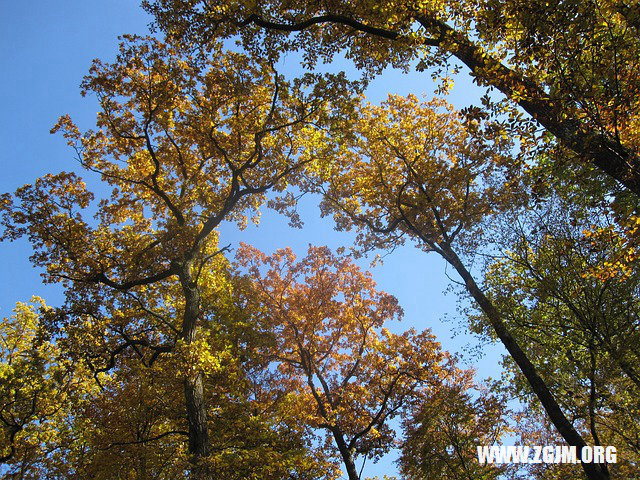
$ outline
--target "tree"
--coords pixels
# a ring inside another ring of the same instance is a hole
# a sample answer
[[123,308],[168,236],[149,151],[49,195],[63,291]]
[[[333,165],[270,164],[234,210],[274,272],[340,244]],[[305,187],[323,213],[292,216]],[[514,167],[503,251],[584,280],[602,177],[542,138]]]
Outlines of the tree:
[[13,316],[0,321],[0,411],[0,462],[7,465],[7,475],[15,474],[25,478],[37,478],[47,469],[52,457],[59,455],[59,449],[68,445],[69,441],[66,418],[71,413],[71,405],[77,402],[87,388],[90,377],[87,371],[75,367],[73,362],[55,343],[44,327],[39,310],[48,309],[41,298],[34,297],[31,304],[17,303]]
[[[630,269],[622,281],[614,274],[604,276],[602,267],[617,256],[618,245],[611,241],[595,241],[590,234],[592,230],[605,231],[616,224],[610,211],[591,205],[591,201],[582,194],[594,180],[585,175],[578,176],[571,172],[555,176],[557,185],[544,196],[540,196],[525,209],[517,210],[495,224],[493,230],[502,251],[501,255],[489,264],[485,278],[487,294],[501,311],[506,312],[505,320],[531,356],[539,359],[540,369],[545,378],[554,379],[550,386],[564,410],[570,413],[574,423],[596,445],[616,445],[619,450],[618,465],[609,465],[621,478],[625,478],[624,469],[637,462],[638,446],[638,368],[639,358],[638,304],[637,297],[638,281],[636,269]],[[506,388],[531,404],[535,403],[526,384],[515,378],[505,381]],[[483,329],[476,322],[475,329]]]
[[473,371],[455,369],[451,372],[451,378],[439,389],[425,392],[424,396],[416,405],[412,414],[405,421],[406,436],[402,444],[402,454],[398,462],[403,475],[406,480],[434,478],[445,480],[486,480],[500,478],[505,472],[505,466],[492,464],[479,464],[477,458],[477,446],[496,444],[508,431],[507,421],[509,416],[505,399],[492,393],[485,387],[476,387],[473,382]]
[[[75,173],[48,175],[1,199],[5,240],[28,235],[35,247],[33,263],[46,269],[45,280],[66,286],[66,305],[47,315],[47,339],[41,356],[28,342],[19,348],[32,377],[47,385],[49,368],[58,368],[55,349],[64,348],[75,365],[86,365],[100,391],[84,390],[81,415],[68,414],[73,432],[63,454],[81,461],[75,474],[91,476],[116,456],[126,459],[117,471],[124,476],[140,471],[153,478],[184,470],[180,436],[187,436],[192,477],[230,476],[228,449],[246,460],[239,475],[274,479],[291,472],[303,478],[321,478],[320,462],[300,460],[311,449],[306,432],[290,418],[299,411],[313,424],[329,430],[352,479],[356,475],[354,458],[357,453],[374,456],[389,446],[384,424],[423,379],[421,354],[436,351],[429,335],[392,336],[384,331],[367,359],[386,374],[377,379],[356,360],[346,371],[348,380],[363,372],[363,382],[383,386],[350,397],[355,386],[331,372],[326,383],[322,368],[336,367],[345,351],[337,350],[337,362],[311,363],[314,342],[281,343],[292,335],[271,338],[290,357],[278,358],[243,321],[249,314],[281,332],[298,324],[286,315],[300,307],[305,318],[326,305],[300,283],[307,306],[274,304],[269,290],[288,290],[276,276],[263,280],[262,302],[227,297],[237,286],[218,243],[216,228],[225,218],[243,224],[256,215],[268,191],[282,192],[291,184],[324,194],[323,212],[333,214],[340,228],[358,228],[361,248],[394,248],[409,238],[424,250],[438,252],[458,273],[496,335],[502,341],[563,439],[580,448],[589,434],[598,442],[593,423],[608,416],[591,400],[603,384],[611,385],[609,368],[626,374],[614,387],[621,391],[634,382],[636,347],[605,331],[603,321],[574,335],[577,344],[587,337],[600,343],[582,350],[574,366],[589,377],[589,399],[577,406],[589,420],[590,433],[568,417],[562,389],[543,379],[548,371],[567,373],[564,363],[534,367],[525,329],[515,331],[505,310],[513,296],[498,304],[476,281],[467,261],[484,246],[483,229],[501,212],[521,206],[520,172],[531,165],[512,160],[515,143],[529,150],[538,139],[515,108],[508,119],[519,136],[511,143],[502,124],[487,121],[488,112],[470,107],[465,120],[440,101],[422,105],[414,98],[391,97],[383,107],[340,105],[344,122],[333,115],[348,83],[341,77],[309,75],[288,84],[273,69],[281,53],[302,48],[309,67],[343,49],[371,76],[386,66],[427,68],[446,65],[451,54],[468,66],[479,83],[498,88],[559,140],[580,161],[587,159],[638,195],[638,9],[620,2],[504,2],[398,4],[360,1],[355,3],[186,2],[160,0],[145,2],[176,44],[127,37],[114,64],[95,63],[82,88],[99,96],[98,131],[82,134],[67,116],[57,126],[77,151],[79,163],[114,188],[111,197],[92,205],[93,195]],[[21,457],[22,433],[38,422],[40,391],[24,387],[7,368],[15,386],[6,391],[3,456],[10,461]],[[268,367],[271,362],[301,376],[289,385],[298,395],[270,395],[265,385],[286,380]],[[527,273],[543,271],[551,285],[566,273],[543,255],[536,256]],[[258,60],[222,50],[219,39],[236,35]],[[356,329],[354,358],[365,353],[371,327]],[[618,249],[628,255],[618,268],[631,278],[634,255],[622,239]],[[339,408],[365,401],[364,424]],[[150,446],[180,454],[175,465],[165,465]],[[589,479],[608,478],[607,468],[583,464]],[[626,218],[617,229],[632,239],[638,229]],[[618,396],[612,424],[629,415]],[[526,281],[513,285],[522,290],[536,288],[544,301],[545,281],[532,288]],[[399,351],[405,366],[419,368],[408,375],[394,363]],[[293,205],[291,194],[273,203],[283,209]],[[161,392],[167,403],[148,402],[150,392]],[[277,460],[256,471],[263,453]],[[101,431],[92,444],[85,432],[97,425]],[[256,445],[242,440],[247,431],[258,432]],[[591,235],[595,244],[608,234],[606,227]],[[389,386],[404,386],[397,404]],[[550,307],[541,301],[542,309],[533,313],[544,320]],[[601,281],[606,270],[584,272]],[[195,41],[205,55],[188,53]],[[155,372],[177,372],[174,376],[153,378]],[[329,320],[351,321],[337,313]],[[497,108],[487,96],[484,106]],[[277,442],[284,434],[294,442]],[[181,409],[185,418],[170,415]]]
[[[505,315],[487,296],[463,261],[461,255],[471,256],[482,248],[482,231],[499,213],[515,207],[526,199],[509,160],[510,142],[488,122],[463,122],[463,118],[444,103],[437,100],[422,104],[414,97],[391,96],[381,107],[362,103],[347,121],[350,134],[345,134],[338,145],[327,147],[319,158],[332,158],[315,169],[316,175],[308,179],[309,187],[323,193],[322,207],[325,214],[332,214],[339,229],[358,229],[357,241],[363,249],[380,248],[391,249],[411,238],[421,250],[437,252],[458,273],[464,286],[484,314],[492,331],[501,341],[535,393],[555,427],[569,444],[581,448],[586,442],[567,417],[547,384],[505,321]],[[581,464],[589,478],[608,478],[607,472],[592,464]]]
[[61,453],[38,478],[92,478],[98,480],[114,478],[134,478],[139,480],[184,478],[184,473],[189,467],[188,453],[185,443],[188,434],[184,411],[184,399],[181,391],[182,379],[176,376],[175,362],[164,356],[149,367],[142,364],[134,352],[124,352],[118,358],[117,365],[108,372],[99,374],[99,383],[89,376],[91,389],[87,391],[81,400],[70,403],[68,415],[63,422],[69,425],[71,431],[70,440]]
[[[243,325],[242,315],[204,328],[210,330],[208,350],[193,352],[177,349],[160,357],[150,366],[143,363],[135,351],[127,350],[118,355],[117,365],[107,372],[99,373],[97,383],[82,358],[74,358],[78,349],[69,349],[70,332],[59,332],[52,341],[46,327],[49,308],[38,314],[32,305],[19,304],[13,317],[2,322],[0,336],[3,343],[1,368],[3,381],[0,397],[2,426],[3,474],[6,478],[38,479],[42,478],[95,479],[132,478],[140,480],[185,478],[190,467],[186,439],[188,435],[180,371],[210,363],[203,378],[204,388],[209,394],[207,400],[208,428],[211,433],[211,454],[203,460],[212,475],[237,480],[252,478],[278,480],[292,476],[305,480],[332,479],[333,466],[310,444],[299,419],[293,418],[258,376],[266,370],[253,352],[265,335]],[[217,354],[218,365],[212,368],[212,354]],[[90,329],[90,325],[81,322],[77,329]]]
[[572,1],[498,0],[426,2],[380,2],[365,0],[354,2],[284,1],[232,2],[167,0],[146,0],[143,5],[156,17],[156,24],[168,34],[200,45],[219,37],[239,36],[245,46],[257,54],[272,58],[290,50],[303,50],[306,64],[313,67],[319,58],[328,62],[340,51],[371,76],[389,65],[407,70],[446,65],[451,56],[465,65],[478,84],[495,88],[524,110],[549,133],[577,155],[579,161],[588,161],[614,178],[636,194],[640,194],[640,177],[638,123],[640,80],[637,75],[640,46],[639,26],[640,11],[637,4],[619,0]]
[[375,459],[387,452],[394,442],[394,432],[389,422],[412,404],[421,389],[426,388],[433,392],[439,389],[448,359],[428,332],[417,334],[411,330],[400,335],[394,334],[382,327],[386,321],[398,318],[403,313],[392,296],[375,290],[375,284],[370,275],[359,270],[348,258],[335,256],[325,247],[309,247],[307,256],[298,262],[290,250],[280,250],[269,257],[245,244],[237,254],[241,265],[248,267],[256,288],[256,300],[261,306],[263,319],[274,336],[275,344],[265,353],[276,370],[273,387],[291,398],[291,405],[309,426],[325,430],[332,439],[344,464],[350,480],[359,480],[355,461],[359,455]]
[[[198,361],[179,371],[184,397],[190,453],[194,460],[194,477],[205,476],[203,459],[211,455],[204,377],[218,366],[220,352],[211,349],[206,326],[216,322],[216,290],[227,288],[223,251],[217,244],[216,227],[225,219],[244,225],[258,210],[268,191],[282,192],[299,174],[307,160],[300,159],[300,132],[331,110],[319,108],[329,97],[320,91],[325,88],[339,97],[345,84],[339,77],[307,77],[291,83],[284,82],[267,61],[253,61],[244,55],[223,51],[219,44],[208,51],[208,61],[180,52],[178,47],[149,38],[125,37],[113,65],[96,60],[82,85],[83,93],[95,93],[102,107],[97,119],[98,130],[82,134],[67,116],[61,118],[52,132],[60,131],[75,150],[79,164],[113,189],[110,196],[93,205],[94,195],[75,173],[50,174],[2,198],[4,240],[27,235],[34,246],[33,264],[44,268],[46,282],[60,282],[65,288],[66,302],[55,314],[51,331],[64,332],[69,350],[87,364],[97,378],[121,366],[121,358],[131,354],[149,369],[169,352]],[[95,212],[93,221],[86,218],[88,212]]]

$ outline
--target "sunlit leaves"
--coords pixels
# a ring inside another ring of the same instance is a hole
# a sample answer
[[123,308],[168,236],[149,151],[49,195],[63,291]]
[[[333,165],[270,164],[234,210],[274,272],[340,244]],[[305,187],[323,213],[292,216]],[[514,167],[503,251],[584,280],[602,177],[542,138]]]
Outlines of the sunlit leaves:
[[477,446],[498,444],[508,431],[508,412],[504,399],[492,393],[489,389],[473,385],[472,378],[473,372],[451,368],[448,377],[439,388],[425,390],[420,399],[415,405],[413,413],[405,422],[406,436],[402,445],[402,455],[399,462],[403,477],[409,480],[436,477],[448,480],[468,478],[494,479],[505,473],[505,465],[482,465],[477,462]]
[[362,272],[347,258],[336,256],[325,247],[310,247],[306,257],[298,261],[290,250],[280,250],[269,257],[245,245],[239,252],[239,259],[255,279],[256,299],[263,308],[262,321],[274,335],[275,345],[264,353],[277,369],[273,387],[295,395],[303,401],[290,399],[291,404],[311,427],[324,430],[331,436],[351,478],[353,463],[357,454],[377,458],[392,447],[395,435],[389,421],[407,409],[421,387],[428,385],[436,387],[446,358],[429,332],[417,333],[412,329],[402,334],[394,334],[382,326],[385,322],[397,318],[402,313],[394,297],[375,290],[375,284],[369,274]]
[[[61,132],[75,152],[80,166],[113,190],[96,203],[84,182],[74,173],[48,175],[2,199],[3,238],[13,240],[26,235],[34,246],[33,264],[45,268],[46,281],[63,283],[66,303],[48,314],[48,331],[55,334],[66,355],[90,371],[102,393],[91,401],[115,412],[107,419],[99,409],[85,410],[85,428],[102,425],[104,437],[97,435],[84,464],[89,468],[102,469],[114,447],[102,443],[112,436],[133,463],[138,450],[150,451],[154,459],[177,451],[181,459],[169,471],[184,469],[184,436],[188,437],[193,472],[222,472],[230,466],[208,457],[217,449],[227,453],[224,434],[218,443],[210,442],[207,430],[225,429],[225,423],[206,421],[216,410],[251,421],[264,430],[264,442],[277,435],[282,417],[277,421],[248,412],[258,403],[250,378],[262,365],[249,362],[251,329],[239,326],[249,318],[233,306],[231,273],[218,244],[217,227],[224,221],[235,221],[242,228],[250,218],[256,219],[268,191],[282,191],[297,179],[309,159],[302,156],[301,134],[321,119],[331,123],[331,99],[342,98],[349,84],[341,75],[310,75],[287,83],[270,62],[223,50],[219,44],[209,49],[210,59],[187,52],[180,44],[125,35],[114,63],[95,61],[83,83],[83,93],[95,95],[100,105],[96,129],[83,132],[65,115],[51,131]],[[186,410],[187,425],[160,409],[149,427],[145,408],[139,409],[146,391],[168,398],[175,413]],[[269,465],[275,478],[308,452],[304,433],[296,433],[282,453],[282,465]],[[262,478],[256,460],[271,448],[261,444],[252,451],[245,471]],[[321,458],[292,466],[300,475],[315,476]],[[242,424],[236,423],[229,435],[238,447],[250,449],[240,433]],[[169,376],[159,375],[153,388],[143,380],[161,367]],[[148,425],[146,436],[135,437],[139,425]],[[138,467],[124,461],[122,475]],[[230,403],[215,387],[238,400]],[[223,318],[231,311],[239,318]]]
[[351,136],[345,138],[315,179],[315,187],[326,194],[322,204],[324,214],[333,214],[339,228],[359,227],[363,233],[359,238],[365,248],[391,246],[396,243],[401,232],[418,241],[428,250],[439,244],[450,244],[455,241],[469,242],[473,231],[489,216],[517,197],[501,188],[500,182],[506,182],[504,175],[509,172],[507,150],[511,143],[498,132],[485,131],[477,125],[473,128],[466,127],[460,115],[443,101],[420,102],[415,96],[391,96],[386,102],[378,106],[363,103],[350,123]]
[[7,465],[10,472],[29,472],[29,478],[37,478],[38,472],[45,473],[60,455],[59,449],[68,448],[73,436],[70,430],[69,418],[71,405],[78,402],[91,387],[88,381],[87,370],[75,365],[66,353],[62,351],[43,326],[41,316],[47,309],[42,299],[34,297],[31,304],[17,303],[13,316],[3,319],[0,324],[0,457]]

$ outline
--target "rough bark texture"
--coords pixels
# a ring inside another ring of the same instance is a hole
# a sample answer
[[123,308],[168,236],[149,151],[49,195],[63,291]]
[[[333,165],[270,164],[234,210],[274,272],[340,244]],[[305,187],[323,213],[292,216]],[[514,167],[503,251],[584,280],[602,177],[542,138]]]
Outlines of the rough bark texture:
[[[184,381],[185,398],[189,431],[189,452],[192,456],[195,464],[191,477],[198,480],[208,478],[205,469],[198,465],[201,460],[209,455],[209,439],[207,421],[207,414],[202,379],[200,372],[193,374],[188,374]],[[180,271],[179,275],[185,299],[185,308],[183,316],[182,337],[186,344],[192,343],[195,338],[200,306],[200,293],[198,287],[191,274],[191,262],[185,262]]]
[[189,452],[197,457],[206,457],[209,453],[209,444],[207,424],[207,416],[201,374],[193,377],[189,377],[184,380],[187,415],[189,430]]

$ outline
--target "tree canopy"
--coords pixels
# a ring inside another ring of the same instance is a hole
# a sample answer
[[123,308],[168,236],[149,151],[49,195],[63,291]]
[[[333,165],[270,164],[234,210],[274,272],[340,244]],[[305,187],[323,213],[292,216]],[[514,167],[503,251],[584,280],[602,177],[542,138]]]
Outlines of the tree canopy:
[[240,36],[244,46],[257,54],[271,58],[289,50],[303,50],[306,63],[313,67],[319,60],[329,61],[340,51],[371,76],[387,67],[423,70],[434,67],[440,68],[453,58],[465,66],[478,84],[495,88],[530,115],[536,122],[584,161],[592,163],[635,193],[640,194],[638,155],[638,54],[639,7],[622,0],[584,2],[559,0],[550,2],[528,1],[456,1],[380,2],[365,0],[354,2],[209,1],[147,0],[143,4],[156,18],[159,27],[169,35],[201,44],[219,37]]
[[[78,160],[76,170],[49,173],[0,198],[1,240],[29,239],[33,247],[32,264],[42,270],[44,282],[61,286],[65,301],[52,307],[36,296],[0,323],[0,470],[10,478],[261,479],[338,479],[342,467],[350,480],[360,480],[366,460],[376,461],[398,447],[401,478],[483,479],[504,478],[633,478],[639,461],[640,325],[638,321],[640,142],[638,117],[640,9],[619,0],[373,2],[145,0],[142,6],[155,17],[155,36],[124,35],[114,61],[95,60],[80,88],[99,102],[96,129],[83,131],[65,114],[51,130],[64,138]],[[486,342],[499,341],[506,351],[502,378],[484,383],[439,344],[424,324],[421,332],[396,326],[404,311],[395,296],[381,291],[360,260],[368,254],[389,254],[407,244],[440,256],[453,271],[467,327]],[[294,226],[302,226],[296,210],[301,195],[311,196],[339,230],[355,231],[355,243],[333,251],[314,238],[303,258],[283,244],[273,253],[224,239],[224,221],[242,230],[269,204]],[[506,441],[508,434],[524,442],[556,442],[576,447],[613,445],[619,449],[619,463],[504,467],[478,464],[476,446]],[[395,95],[376,105],[364,97],[366,83],[388,67],[424,73],[441,82],[434,100]],[[505,95],[488,94],[458,111],[444,97],[453,78],[467,70],[477,84]],[[343,56],[361,71],[357,76],[319,66]],[[301,70],[282,73],[280,59],[299,54]],[[518,399],[523,410],[512,408],[508,399]]]

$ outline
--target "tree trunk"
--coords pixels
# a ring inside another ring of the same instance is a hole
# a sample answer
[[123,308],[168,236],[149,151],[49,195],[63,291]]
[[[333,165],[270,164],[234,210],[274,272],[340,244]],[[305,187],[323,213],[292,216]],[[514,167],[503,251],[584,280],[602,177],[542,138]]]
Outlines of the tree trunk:
[[333,427],[331,430],[337,446],[342,458],[347,471],[348,479],[351,480],[359,480],[359,475],[357,471],[351,450],[348,447],[344,438],[343,434],[337,427]]
[[[490,300],[486,297],[454,251],[448,246],[441,246],[445,260],[454,267],[465,283],[466,288],[485,314],[498,337],[501,341],[524,375],[555,427],[568,444],[579,450],[587,444],[566,417],[544,381],[539,375],[535,367],[510,333],[500,314]],[[608,480],[609,476],[606,470],[597,464],[587,463],[581,463],[582,467],[588,479],[593,480]]]
[[197,457],[206,457],[209,453],[209,442],[208,435],[206,406],[204,400],[204,394],[201,375],[197,374],[196,376],[189,376],[184,381],[184,386],[189,432],[189,452]]
[[[191,478],[198,480],[204,480],[209,478],[205,468],[201,465],[201,461],[209,455],[209,440],[207,420],[207,411],[204,397],[204,393],[201,372],[189,373],[184,380],[184,389],[188,426],[189,452],[193,457],[194,467],[191,473]],[[196,283],[193,279],[191,273],[191,262],[185,262],[180,271],[179,275],[184,295],[185,305],[182,328],[182,338],[186,344],[190,344],[194,341],[196,334],[197,321],[200,311],[200,293]]]

